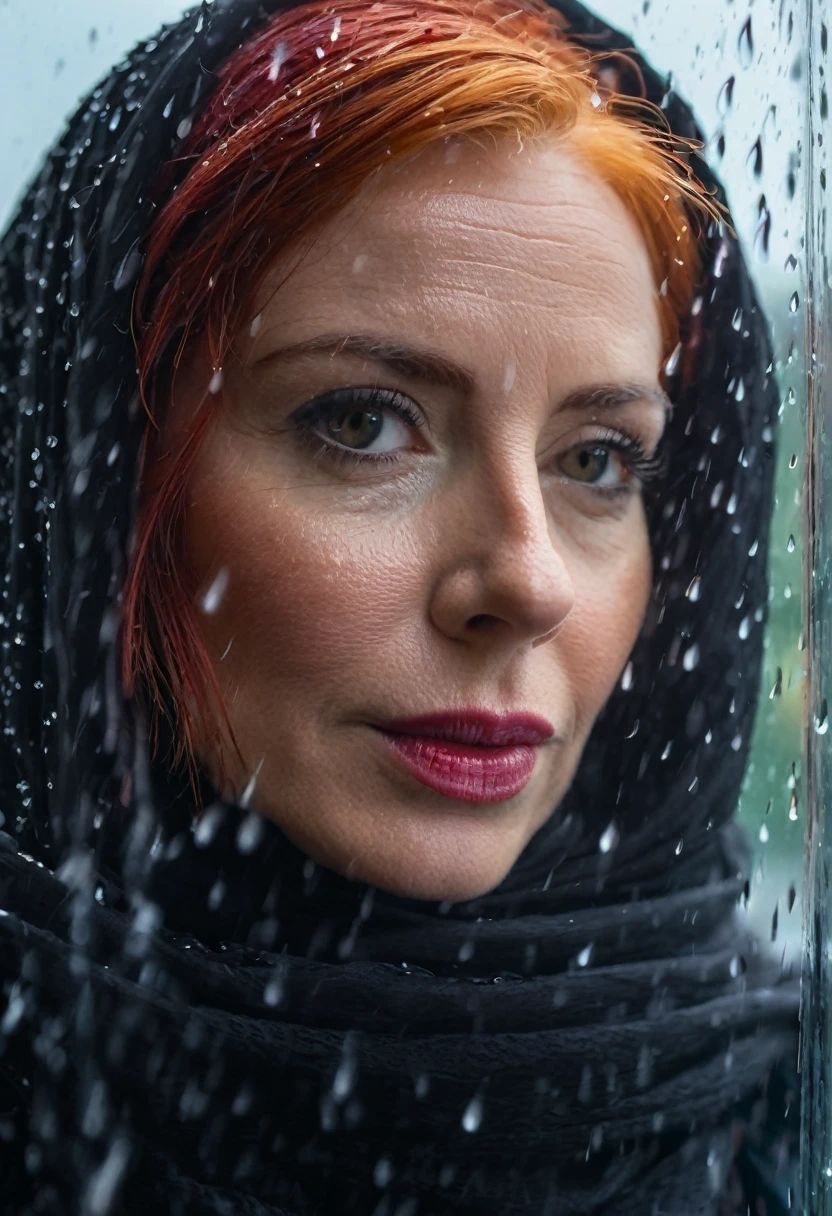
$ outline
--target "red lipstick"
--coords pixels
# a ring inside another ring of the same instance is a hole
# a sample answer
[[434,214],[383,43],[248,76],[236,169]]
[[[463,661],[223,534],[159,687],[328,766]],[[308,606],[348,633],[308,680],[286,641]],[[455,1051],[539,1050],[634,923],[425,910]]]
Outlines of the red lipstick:
[[529,714],[499,715],[482,709],[434,713],[388,722],[377,728],[391,750],[417,781],[453,799],[475,803],[487,803],[504,801],[518,794],[530,780],[536,760],[535,748],[554,734],[554,727],[542,717]]

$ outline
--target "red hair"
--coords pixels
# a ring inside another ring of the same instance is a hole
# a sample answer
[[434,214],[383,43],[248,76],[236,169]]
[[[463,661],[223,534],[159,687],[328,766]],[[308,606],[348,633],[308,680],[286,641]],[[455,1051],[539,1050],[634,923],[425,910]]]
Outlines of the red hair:
[[[719,214],[678,151],[657,108],[601,88],[594,58],[565,39],[559,14],[543,0],[419,0],[368,4],[366,0],[315,0],[278,11],[218,72],[216,88],[183,142],[177,161],[163,169],[157,189],[166,200],[149,234],[134,310],[141,398],[152,421],[143,453],[143,471],[153,468],[153,486],[145,483],[123,602],[122,673],[128,696],[140,689],[150,706],[155,747],[161,715],[171,717],[175,741],[174,765],[187,760],[194,775],[196,736],[213,747],[223,772],[227,746],[242,760],[199,625],[181,541],[189,471],[221,394],[207,395],[176,453],[157,452],[158,415],[165,408],[175,370],[193,331],[206,336],[214,369],[220,370],[266,270],[279,253],[338,211],[382,165],[452,136],[511,135],[521,141],[551,134],[569,138],[595,171],[617,191],[639,226],[654,268],[666,353],[673,349],[699,273],[694,217]],[[177,189],[171,183],[182,162],[191,165]]]

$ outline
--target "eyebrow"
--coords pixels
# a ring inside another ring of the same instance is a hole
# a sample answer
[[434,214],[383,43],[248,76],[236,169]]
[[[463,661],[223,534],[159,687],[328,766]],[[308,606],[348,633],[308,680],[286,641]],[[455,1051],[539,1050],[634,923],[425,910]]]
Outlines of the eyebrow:
[[[424,347],[419,348],[374,335],[373,334],[325,334],[290,344],[272,351],[256,361],[256,366],[287,360],[309,354],[328,353],[333,357],[342,354],[358,356],[381,364],[410,379],[453,389],[466,399],[473,397],[476,387],[476,379],[465,367],[444,355]],[[565,411],[605,411],[643,400],[651,401],[667,412],[673,407],[666,393],[657,385],[625,382],[595,385],[575,390],[560,402],[559,409]]]

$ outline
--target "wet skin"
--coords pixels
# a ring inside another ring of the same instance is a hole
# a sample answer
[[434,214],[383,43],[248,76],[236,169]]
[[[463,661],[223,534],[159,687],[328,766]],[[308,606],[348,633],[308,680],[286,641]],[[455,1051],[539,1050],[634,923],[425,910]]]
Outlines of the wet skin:
[[[624,205],[569,145],[549,137],[520,151],[515,142],[437,144],[403,165],[388,164],[349,206],[321,230],[315,245],[278,288],[292,259],[289,253],[270,269],[216,393],[215,421],[198,458],[189,488],[185,544],[199,604],[212,584],[221,590],[198,615],[246,765],[230,772],[237,793],[258,773],[251,802],[321,864],[417,899],[464,899],[494,888],[565,795],[596,717],[618,682],[644,618],[652,569],[640,486],[663,433],[666,409],[658,384],[662,353],[656,287],[646,247]],[[448,797],[420,783],[399,763],[375,727],[392,718],[466,706],[540,714],[556,728],[552,739],[539,746],[532,776],[519,795],[480,805]],[[430,352],[462,369],[455,377],[425,376],[405,362],[384,363],[361,348],[287,352],[288,346],[334,335],[362,335]],[[204,348],[196,345],[176,380],[165,438],[172,451],[213,376]],[[375,389],[383,398],[341,400],[311,413],[305,407],[338,389]],[[213,770],[216,758],[205,744],[203,758]]]

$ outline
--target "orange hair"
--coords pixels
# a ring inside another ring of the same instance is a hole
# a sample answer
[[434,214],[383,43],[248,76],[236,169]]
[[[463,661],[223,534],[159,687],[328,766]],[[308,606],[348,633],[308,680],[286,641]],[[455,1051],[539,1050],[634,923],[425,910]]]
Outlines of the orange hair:
[[[367,4],[366,0],[315,1],[280,10],[222,65],[213,94],[195,120],[176,160],[161,173],[157,189],[166,199],[149,234],[134,310],[140,393],[151,420],[170,392],[170,349],[177,368],[192,331],[207,335],[213,367],[220,370],[268,266],[284,249],[337,212],[379,167],[448,137],[511,136],[521,141],[552,134],[570,139],[598,175],[615,189],[640,227],[654,270],[666,354],[673,350],[699,273],[697,218],[719,218],[718,208],[695,178],[684,157],[691,147],[669,133],[661,111],[647,103],[603,90],[595,58],[566,39],[560,14],[543,0],[420,0]],[[123,601],[122,674],[128,696],[140,688],[149,699],[155,747],[161,714],[171,716],[175,740],[174,765],[186,760],[195,776],[195,738],[211,738],[221,759],[229,745],[241,760],[216,676],[200,631],[182,545],[182,526],[188,475],[218,398],[212,395],[201,404],[182,449],[156,466],[153,489],[145,487]],[[191,165],[175,190],[171,181],[182,163]],[[146,443],[143,464],[153,458]]]

